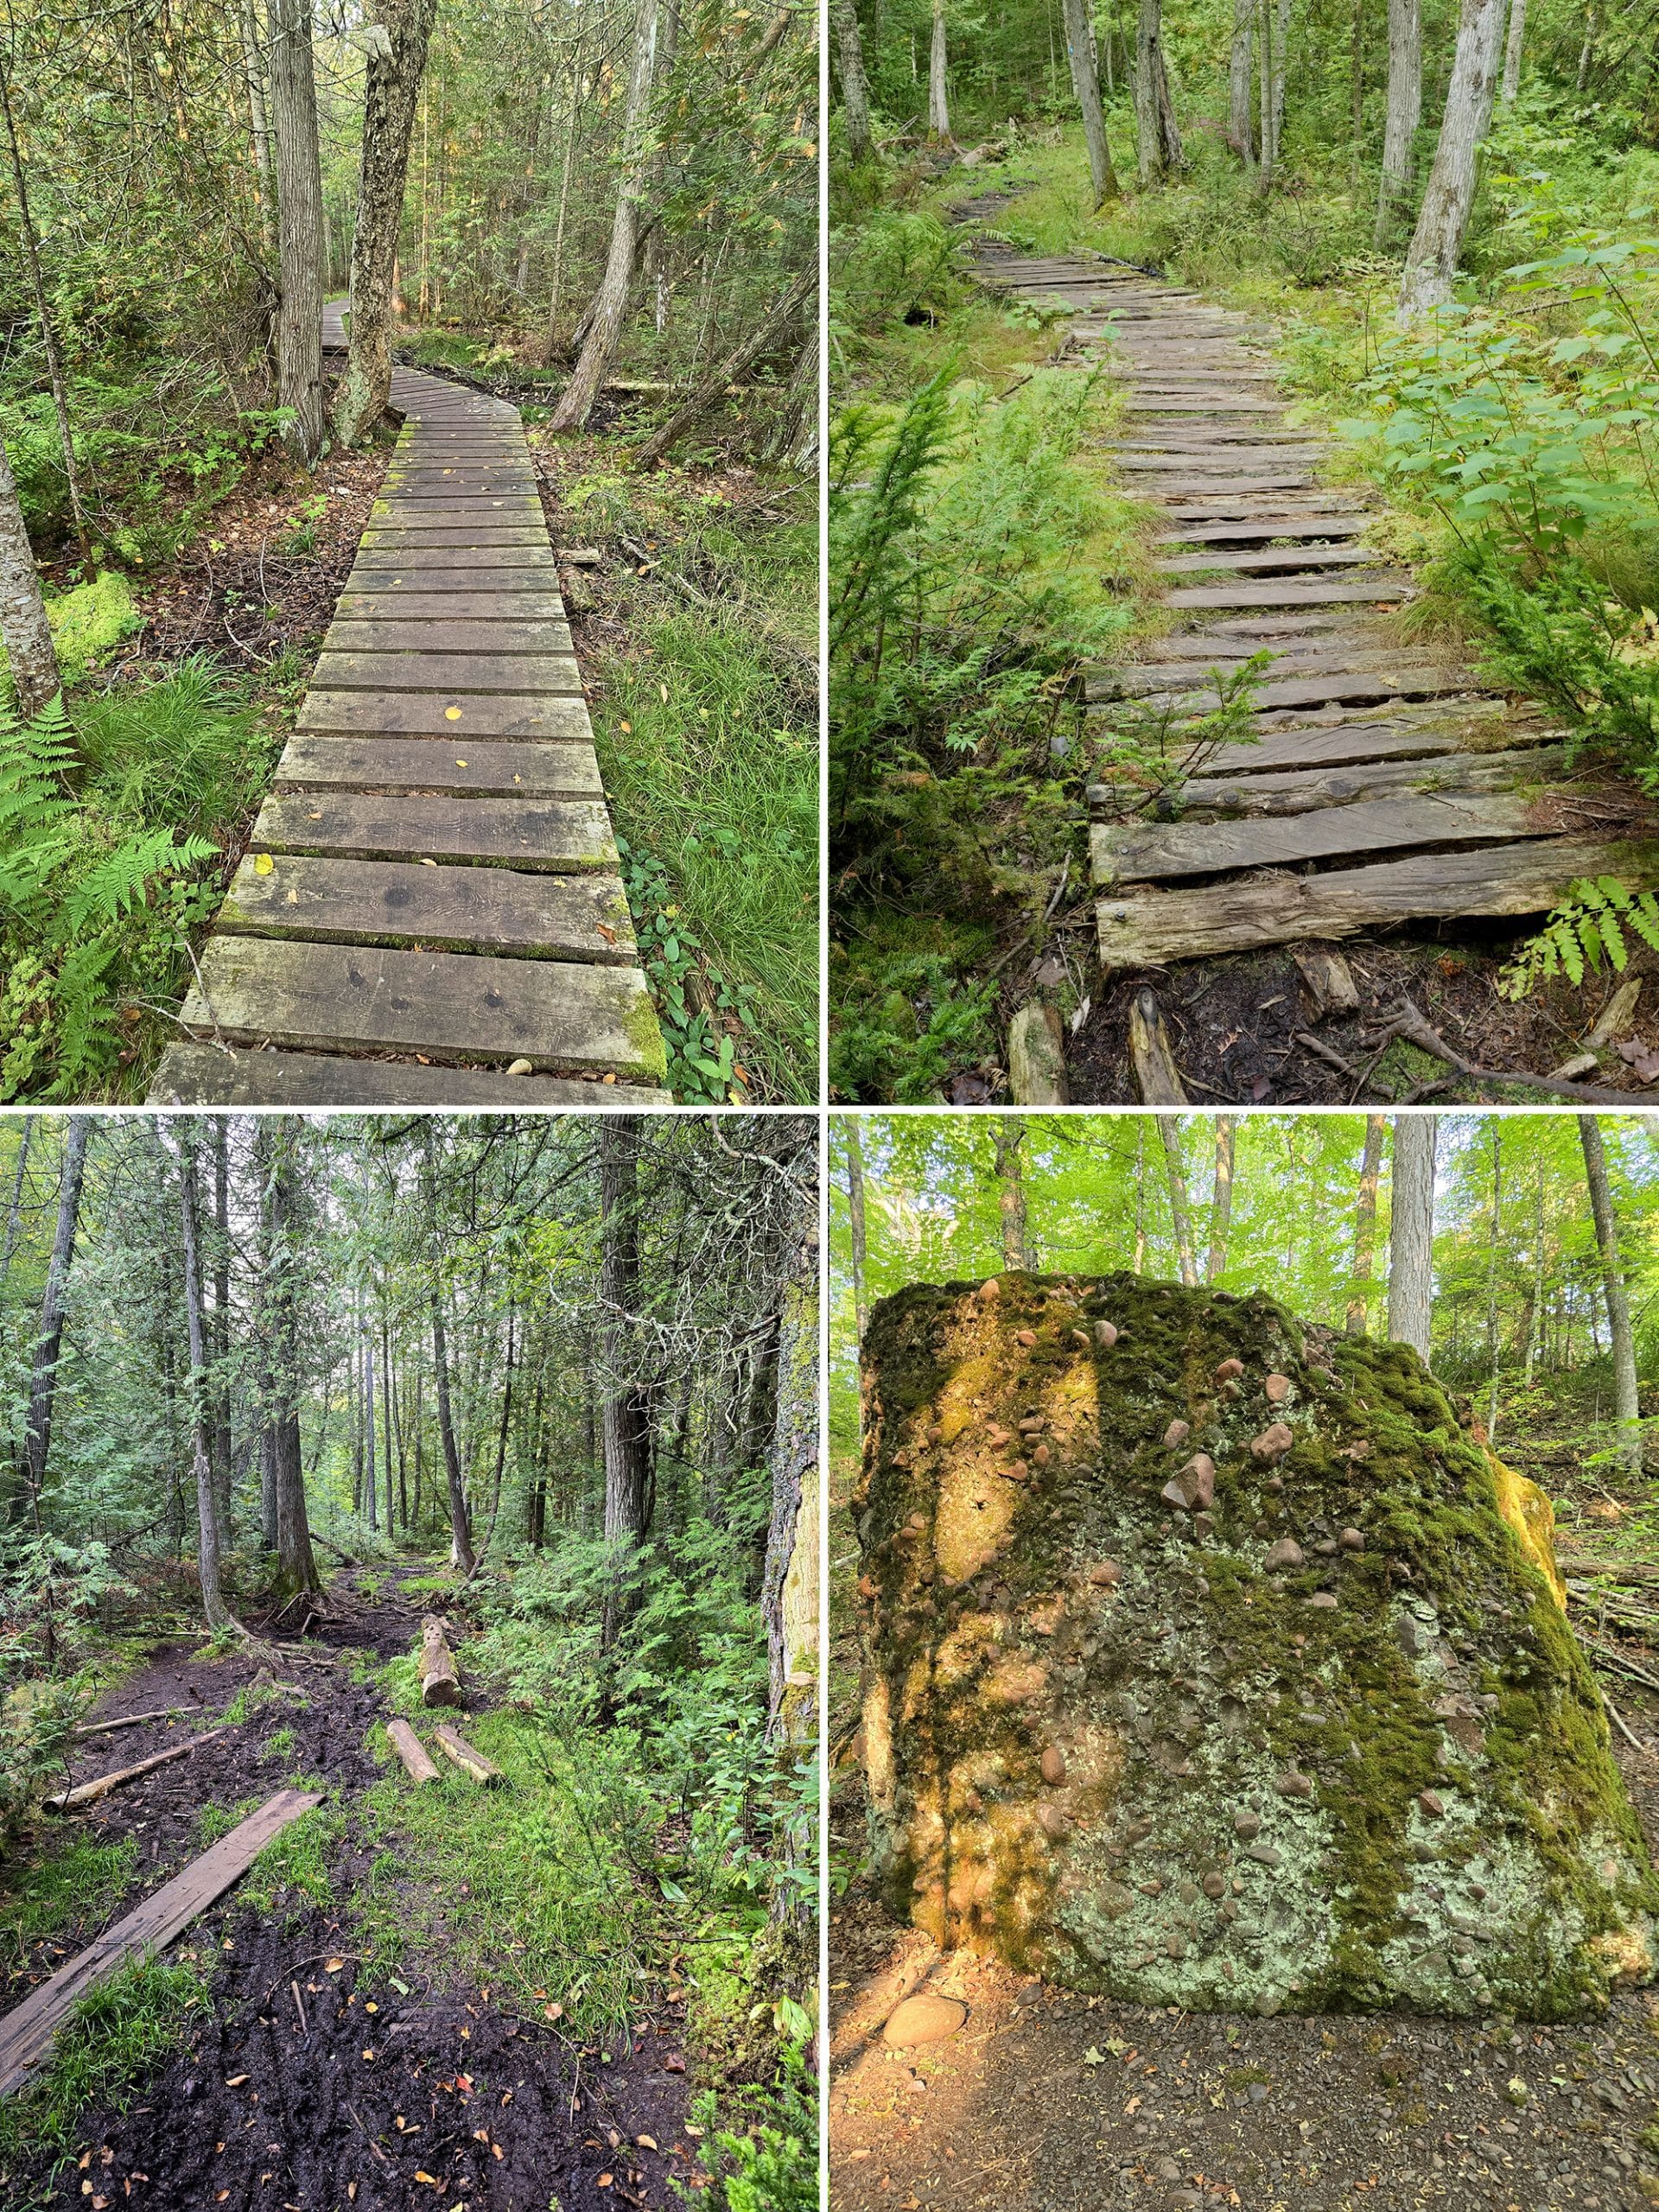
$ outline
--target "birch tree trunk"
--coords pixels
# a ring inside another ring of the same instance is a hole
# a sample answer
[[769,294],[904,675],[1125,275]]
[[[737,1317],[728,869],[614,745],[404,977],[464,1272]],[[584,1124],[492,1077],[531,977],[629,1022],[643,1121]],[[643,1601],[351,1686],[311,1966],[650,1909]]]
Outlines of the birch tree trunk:
[[1236,0],[1229,73],[1229,143],[1241,160],[1247,177],[1253,176],[1256,166],[1255,137],[1251,103],[1253,36],[1255,0]]
[[1503,0],[1463,0],[1454,59],[1434,159],[1404,268],[1400,298],[1401,319],[1408,321],[1448,302],[1474,199],[1478,149],[1491,124],[1504,22]]
[[1211,1212],[1211,1236],[1206,1279],[1211,1284],[1217,1281],[1225,1268],[1230,1237],[1235,1162],[1236,1121],[1231,1115],[1218,1115],[1216,1118],[1215,1138],[1215,1179]]
[[1394,1118],[1388,1324],[1389,1340],[1408,1344],[1428,1363],[1433,1291],[1432,1259],[1438,1116],[1413,1113],[1398,1115]]
[[294,416],[283,433],[286,444],[308,468],[320,456],[324,444],[321,321],[326,255],[312,40],[312,0],[271,0],[270,88],[278,183],[279,301],[277,324],[278,400]]
[[555,431],[584,429],[614,359],[634,271],[639,246],[640,197],[648,159],[648,115],[655,66],[658,0],[640,0],[622,137],[624,153],[606,269],[589,312],[586,337],[577,363],[550,419]]
[[1345,1313],[1345,1334],[1351,1338],[1363,1338],[1368,1332],[1370,1304],[1372,1293],[1377,1198],[1387,1123],[1383,1115],[1369,1115],[1356,1202],[1353,1254],[1350,1293]]
[[999,1207],[1004,1266],[1010,1269],[1029,1270],[1033,1265],[1029,1243],[1027,1213],[1021,1173],[1021,1151],[1025,1136],[1024,1126],[1015,1117],[999,1115],[994,1120],[995,1158],[999,1192]]
[[1413,185],[1414,136],[1421,119],[1421,42],[1420,0],[1388,0],[1389,61],[1386,113],[1381,177],[1374,240],[1379,251],[1391,247],[1402,228]]
[[1604,1145],[1598,1121],[1592,1115],[1580,1114],[1578,1121],[1607,1305],[1614,1370],[1616,1415],[1618,1430],[1618,1457],[1626,1476],[1641,1476],[1643,1454],[1636,1365],[1628,1290],[1624,1278]]
[[1089,156],[1095,209],[1118,195],[1118,183],[1113,166],[1101,99],[1097,59],[1087,0],[1064,0],[1064,16],[1069,60],[1074,90],[1079,105]]
[[40,1530],[39,1500],[48,1463],[59,1362],[65,1322],[67,1284],[73,1256],[91,1121],[87,1116],[72,1116],[67,1123],[55,1229],[36,1331],[24,1436],[23,1473],[36,1533]]
[[766,1625],[769,1667],[769,1730],[787,1745],[802,1745],[810,1741],[817,1705],[819,1591],[817,1389],[817,1203],[816,1177],[792,1185],[780,1312],[780,1341],[775,1417],[770,1447],[772,1501],[762,1586],[762,1613]]
[[340,444],[352,447],[378,423],[388,404],[391,378],[390,332],[392,316],[392,274],[400,231],[410,143],[437,0],[381,0],[377,20],[365,27],[366,61],[358,202],[351,259],[349,353],[334,403],[333,429]]
[[943,0],[933,0],[929,67],[928,116],[930,137],[947,140],[950,135],[946,77],[947,67],[946,33]]
[[846,1141],[849,1182],[849,1204],[855,1326],[859,1344],[863,1342],[868,1320],[868,1250],[862,1154],[858,1118],[849,1115],[840,1123]]
[[1156,1118],[1166,1157],[1166,1179],[1179,1277],[1184,1287],[1197,1287],[1198,1281],[1195,1249],[1190,1216],[1185,1169],[1177,1116],[1160,1113]]
[[830,0],[830,12],[836,36],[843,116],[850,156],[855,162],[868,156],[872,143],[868,79],[864,66],[860,30],[854,0]]
[[199,1537],[199,1577],[206,1621],[216,1631],[237,1626],[225,1601],[222,1587],[221,1550],[208,1441],[208,1415],[200,1268],[199,1256],[199,1210],[194,1133],[188,1119],[181,1125],[179,1192],[185,1307],[188,1350],[189,1405]]
[[1287,80],[1288,38],[1292,12],[1291,0],[1277,0],[1271,86],[1272,134],[1274,166],[1276,171],[1280,161]]
[[1510,0],[1501,94],[1505,105],[1514,101],[1518,92],[1522,57],[1528,0]]
[[37,572],[9,460],[0,442],[0,639],[6,650],[8,668],[21,717],[27,721],[41,713],[61,690],[61,679]]

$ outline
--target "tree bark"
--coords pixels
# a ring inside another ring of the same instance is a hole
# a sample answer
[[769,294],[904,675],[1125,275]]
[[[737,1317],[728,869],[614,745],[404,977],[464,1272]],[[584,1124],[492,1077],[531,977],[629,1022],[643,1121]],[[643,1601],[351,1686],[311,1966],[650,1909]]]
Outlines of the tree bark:
[[829,0],[836,37],[843,115],[849,153],[855,162],[863,159],[869,152],[872,143],[868,79],[864,66],[861,35],[854,0]]
[[257,0],[239,0],[238,20],[250,123],[250,136],[254,158],[262,240],[268,248],[272,238],[271,207],[272,171],[271,137],[266,95],[262,33],[257,13]]
[[1215,1179],[1211,1213],[1211,1237],[1206,1280],[1212,1284],[1218,1281],[1225,1268],[1230,1239],[1235,1160],[1236,1123],[1234,1116],[1219,1114],[1216,1118],[1215,1140]]
[[930,137],[944,140],[950,137],[947,82],[947,42],[943,0],[933,0],[929,65],[928,117]]
[[866,1211],[860,1122],[855,1115],[843,1117],[841,1125],[846,1142],[849,1182],[849,1203],[855,1315],[857,1340],[861,1346],[867,1331],[869,1309]]
[[1236,0],[1229,72],[1229,142],[1241,160],[1246,176],[1252,177],[1256,166],[1254,120],[1251,103],[1253,38],[1255,0]]
[[359,194],[351,260],[349,353],[334,400],[332,429],[342,446],[356,445],[383,417],[389,400],[391,366],[389,339],[392,316],[392,272],[400,232],[410,141],[437,0],[380,0],[376,20],[365,27],[367,47]]
[[19,1144],[10,1201],[7,1211],[3,1242],[0,1243],[0,1302],[3,1302],[20,1236],[22,1222],[22,1198],[36,1117],[27,1114],[18,1122]]
[[1140,0],[1137,29],[1135,96],[1139,175],[1142,188],[1160,181],[1183,165],[1183,154],[1162,48],[1161,0]]
[[210,1335],[210,1403],[212,1414],[212,1459],[215,1501],[222,1552],[230,1549],[232,1432],[229,1376],[231,1262],[227,1124],[225,1116],[208,1117],[213,1173],[213,1302]]
[[435,1164],[430,1120],[424,1124],[423,1174],[428,1236],[429,1298],[440,1435],[447,1476],[453,1564],[464,1573],[471,1574],[475,1563],[461,1465],[453,1424],[447,1341],[443,1312]]
[[1368,1334],[1370,1306],[1373,1287],[1373,1267],[1378,1191],[1387,1126],[1385,1116],[1369,1115],[1355,1207],[1353,1259],[1345,1318],[1345,1335],[1361,1339]]
[[1506,105],[1514,101],[1518,93],[1522,57],[1528,0],[1510,0],[1510,12],[1501,92],[1502,100]]
[[289,1121],[275,1119],[260,1126],[272,1129],[272,1154],[266,1211],[270,1276],[267,1291],[270,1327],[270,1373],[272,1396],[270,1416],[279,1589],[286,1594],[321,1592],[321,1582],[312,1549],[305,1491],[299,1410],[300,1322],[299,1306],[300,1256],[296,1245],[300,1194],[295,1159],[296,1126]]
[[728,355],[679,408],[632,454],[632,466],[638,469],[653,465],[682,434],[722,396],[728,385],[742,378],[754,360],[779,336],[792,315],[817,289],[817,264],[797,276],[760,324]]
[[62,683],[33,552],[29,543],[16,483],[3,445],[0,442],[0,641],[5,645],[9,671],[22,720],[32,721],[61,692]]
[[455,1706],[461,1702],[456,1665],[446,1639],[442,1624],[434,1617],[427,1617],[423,1623],[419,1676],[423,1706],[429,1707],[437,1705]]
[[1390,1340],[1408,1344],[1428,1364],[1433,1294],[1432,1268],[1437,1116],[1414,1113],[1395,1116],[1388,1322]]
[[1071,76],[1081,113],[1090,162],[1094,208],[1118,196],[1119,186],[1113,165],[1102,104],[1096,53],[1087,0],[1064,0],[1065,23]]
[[1033,1266],[1028,1231],[1027,1211],[1022,1179],[1021,1154],[1026,1135],[1025,1125],[1015,1117],[1001,1114],[994,1117],[993,1129],[1004,1267],[1010,1269],[1030,1270]]
[[437,1779],[439,1771],[409,1722],[400,1718],[388,1722],[385,1726],[386,1735],[413,1783],[417,1784]]
[[1197,1287],[1198,1281],[1195,1247],[1190,1216],[1186,1178],[1178,1119],[1174,1115],[1160,1114],[1155,1116],[1165,1153],[1167,1185],[1179,1271],[1181,1282],[1187,1287]]
[[601,1240],[600,1341],[604,1373],[601,1428],[605,1475],[604,1540],[617,1554],[605,1605],[603,1643],[608,1649],[626,1617],[622,1586],[634,1552],[648,1533],[651,1454],[650,1413],[645,1394],[629,1375],[639,1272],[637,1151],[641,1134],[639,1116],[607,1113],[599,1131]]
[[326,254],[312,40],[312,0],[271,0],[270,90],[278,181],[279,302],[276,339],[279,405],[293,413],[283,433],[285,442],[308,469],[324,448],[321,321]]
[[590,311],[587,334],[578,361],[549,421],[555,431],[584,429],[615,356],[633,275],[639,245],[640,195],[648,159],[648,114],[654,73],[658,0],[640,0],[622,138],[624,155],[606,269]]
[[24,1438],[23,1470],[35,1531],[41,1534],[40,1501],[48,1463],[60,1357],[66,1318],[67,1286],[74,1251],[91,1121],[87,1116],[72,1116],[67,1124],[55,1230],[37,1325]]
[[1580,1114],[1578,1120],[1608,1312],[1614,1371],[1618,1461],[1627,1477],[1640,1478],[1643,1467],[1643,1438],[1630,1312],[1604,1146],[1599,1123],[1593,1115]]
[[1388,22],[1389,53],[1387,100],[1381,177],[1374,238],[1378,251],[1388,251],[1402,230],[1413,185],[1414,136],[1421,119],[1421,0],[1389,0]]
[[772,1502],[762,1590],[762,1610],[769,1642],[769,1732],[790,1745],[804,1745],[811,1740],[817,1702],[819,1598],[817,1265],[819,1244],[816,1177],[791,1185],[791,1216],[784,1258],[775,1424],[771,1442]]
[[220,1546],[208,1442],[208,1420],[201,1283],[199,1257],[199,1211],[194,1134],[187,1122],[181,1126],[179,1194],[184,1294],[189,1362],[189,1401],[199,1538],[199,1579],[207,1624],[215,1631],[237,1627],[226,1603],[222,1589]]
[[1454,59],[1434,159],[1403,271],[1400,297],[1402,319],[1421,316],[1451,299],[1452,288],[1476,192],[1478,150],[1490,127],[1504,22],[1503,0],[1463,0]]
[[1492,1161],[1491,1219],[1489,1238],[1486,1313],[1486,1348],[1489,1375],[1489,1399],[1486,1427],[1488,1442],[1496,1445],[1498,1395],[1498,1357],[1497,1261],[1502,1224],[1502,1122],[1495,1119],[1490,1124]]

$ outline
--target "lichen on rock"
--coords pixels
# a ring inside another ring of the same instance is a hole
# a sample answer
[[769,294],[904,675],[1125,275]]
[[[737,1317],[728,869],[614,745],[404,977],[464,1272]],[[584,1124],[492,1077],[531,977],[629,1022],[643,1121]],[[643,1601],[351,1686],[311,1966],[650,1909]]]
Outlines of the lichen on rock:
[[868,1663],[864,1732],[877,1869],[893,1905],[946,1946],[975,1948],[1067,1985],[1146,2004],[1262,2012],[1373,2006],[1561,2019],[1601,2005],[1618,1981],[1649,1978],[1659,1887],[1613,1762],[1599,1694],[1552,1588],[1547,1501],[1527,1500],[1409,1349],[1304,1327],[1272,1300],[1141,1281],[1007,1274],[982,1285],[913,1286],[877,1307],[865,1341],[866,1461],[856,1500]]

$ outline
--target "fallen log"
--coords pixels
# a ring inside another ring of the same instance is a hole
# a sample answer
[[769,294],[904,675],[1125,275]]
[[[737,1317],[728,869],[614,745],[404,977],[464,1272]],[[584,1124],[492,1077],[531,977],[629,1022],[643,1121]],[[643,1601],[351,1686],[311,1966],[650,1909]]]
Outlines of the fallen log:
[[459,1706],[461,1699],[456,1664],[446,1640],[442,1622],[429,1615],[423,1622],[420,1676],[423,1705],[429,1707],[435,1705]]
[[386,1734],[412,1781],[417,1784],[438,1778],[439,1770],[409,1722],[400,1718],[386,1723]]
[[286,1790],[279,1792],[4,2016],[0,2021],[0,2097],[15,2092],[44,2058],[58,2025],[82,1996],[127,1961],[153,1955],[230,1888],[268,1841],[321,1800],[318,1794]]
[[232,1724],[226,1724],[136,1763],[48,1797],[45,1803],[54,1809],[68,1810],[100,1798],[119,1785],[183,1756],[227,1732]]
[[183,1708],[167,1708],[150,1711],[77,1725],[73,1732],[79,1738],[118,1731],[156,1720],[170,1719],[183,1717]]
[[501,1770],[468,1743],[453,1727],[441,1724],[435,1730],[435,1738],[440,1746],[450,1758],[480,1784],[487,1786],[504,1782],[505,1778]]

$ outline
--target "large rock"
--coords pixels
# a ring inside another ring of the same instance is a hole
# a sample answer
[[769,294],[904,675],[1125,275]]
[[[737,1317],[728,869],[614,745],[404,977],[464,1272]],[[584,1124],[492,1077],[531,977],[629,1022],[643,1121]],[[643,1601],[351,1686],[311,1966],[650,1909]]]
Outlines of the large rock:
[[1602,2005],[1615,1982],[1649,1977],[1659,1889],[1613,1763],[1597,1690],[1548,1582],[1548,1522],[1470,1433],[1411,1350],[1306,1329],[1271,1301],[1143,1282],[1007,1274],[981,1286],[916,1286],[878,1306],[866,1339],[866,1462],[857,1501],[868,1671],[865,1737],[877,1865],[893,1905],[946,1946],[969,1946],[1069,1985],[1146,2004],[1259,2011],[1390,2006],[1560,2019]]

